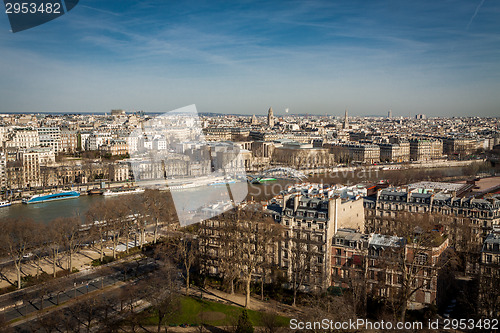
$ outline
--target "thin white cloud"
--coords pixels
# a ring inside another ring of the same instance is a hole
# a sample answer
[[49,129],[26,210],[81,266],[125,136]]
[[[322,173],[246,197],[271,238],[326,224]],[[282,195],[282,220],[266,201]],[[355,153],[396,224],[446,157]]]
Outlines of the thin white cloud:
[[483,5],[485,1],[486,0],[481,0],[481,1],[477,7],[476,7],[475,11],[466,27],[466,30],[469,30],[469,28],[473,21],[477,15],[480,9]]

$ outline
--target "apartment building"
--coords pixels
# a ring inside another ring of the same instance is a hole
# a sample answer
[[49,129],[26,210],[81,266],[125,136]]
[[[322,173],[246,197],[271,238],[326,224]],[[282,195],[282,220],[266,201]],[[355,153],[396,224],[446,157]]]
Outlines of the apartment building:
[[323,145],[323,147],[329,149],[330,153],[334,155],[337,162],[350,162],[365,163],[372,164],[380,161],[381,148],[377,145],[371,144],[354,144],[332,143],[327,143]]
[[22,164],[22,186],[28,187],[32,187],[41,186],[40,168],[40,164],[39,153],[37,152],[22,151],[19,155],[19,158]]
[[121,156],[125,155],[129,153],[129,148],[127,142],[124,140],[115,140],[111,139],[100,145],[99,150],[101,153],[112,156]]
[[303,144],[293,141],[288,141],[275,148],[272,157],[271,163],[278,165],[282,165],[298,169],[311,168],[322,168],[330,166],[334,163],[334,156],[329,153],[327,149],[319,148],[313,148],[312,144]]
[[5,188],[7,184],[7,167],[6,169],[7,158],[6,153],[2,151],[0,151],[0,188]]
[[411,139],[410,142],[410,159],[413,161],[427,161],[431,159],[431,143],[429,140],[415,139]]
[[397,163],[408,162],[410,159],[410,142],[401,142],[399,143],[387,143],[379,144],[380,150],[380,160],[383,162],[393,162]]
[[331,250],[330,246],[332,238],[339,228],[350,228],[358,230],[364,230],[364,216],[361,199],[357,196],[341,198],[340,194],[331,188],[324,188],[318,184],[292,187],[281,195],[274,198],[267,208],[273,214],[275,221],[283,227],[284,233],[283,238],[278,247],[278,266],[290,280],[293,273],[296,249],[302,248],[307,261],[306,266],[309,273],[305,278],[302,288],[306,291],[325,291],[331,284]]
[[366,163],[371,164],[375,163],[380,162],[380,148],[378,145],[368,144],[361,144],[357,145],[350,145],[348,149],[349,149],[349,156],[351,161],[354,162]]
[[434,244],[428,244],[408,243],[404,237],[376,234],[364,234],[351,229],[340,229],[333,237],[331,246],[332,280],[332,286],[347,288],[362,288],[376,297],[381,297],[395,300],[400,297],[403,286],[407,286],[414,292],[409,300],[412,303],[429,305],[435,303],[437,298],[438,273],[440,266],[440,258],[449,245],[447,237]]
[[500,227],[497,225],[485,240],[481,252],[479,268],[479,284],[478,301],[480,308],[480,314],[481,314],[489,318],[496,318],[500,317]]
[[60,151],[66,153],[70,154],[76,152],[78,148],[78,135],[76,131],[63,127],[65,128],[61,128],[60,136],[61,140]]
[[56,154],[61,150],[61,132],[59,127],[41,127],[37,129],[41,148],[42,147],[48,147],[54,150]]
[[37,131],[29,128],[17,128],[10,132],[7,136],[6,147],[9,147],[23,149],[34,147],[40,145],[40,141],[39,136]]
[[479,149],[483,148],[484,144],[483,141],[477,138],[472,138],[460,136],[449,137],[444,139],[443,146],[443,150],[445,154],[450,155],[466,156],[474,153]]
[[[108,140],[112,139],[112,133],[108,132],[96,132],[98,133],[93,133],[89,135],[87,139],[85,141],[86,146],[85,150],[97,150],[99,149],[101,145],[105,144]],[[82,136],[82,140],[83,142],[83,138]]]
[[[429,214],[436,216],[444,216],[449,217],[450,224],[446,226],[450,235],[451,241],[454,245],[458,245],[463,240],[466,244],[470,241],[476,244],[482,244],[487,235],[491,232],[494,225],[500,224],[500,194],[492,195],[482,198],[457,196],[469,185],[465,184],[450,184],[435,182],[423,182],[424,189],[420,188],[418,184],[414,184],[401,188],[389,188],[378,191],[376,197],[366,197],[364,203],[366,210],[366,224],[370,231],[389,234],[393,232],[397,221],[397,217],[404,213]],[[470,233],[461,232],[460,226],[465,224]],[[440,185],[447,186],[450,190],[441,190]]]

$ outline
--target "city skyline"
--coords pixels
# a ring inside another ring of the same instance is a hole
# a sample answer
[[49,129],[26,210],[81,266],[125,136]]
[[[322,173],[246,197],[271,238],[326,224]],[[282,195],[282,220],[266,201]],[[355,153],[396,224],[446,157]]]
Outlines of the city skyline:
[[441,3],[422,2],[403,5],[392,0],[382,4],[311,2],[236,3],[232,4],[196,2],[177,4],[148,1],[109,1],[105,3],[84,0],[67,15],[39,27],[15,34],[9,32],[7,15],[2,15],[0,21],[0,51],[4,59],[0,65],[0,113],[17,112],[106,112],[117,108],[161,112],[196,103],[200,113],[265,114],[270,105],[281,116],[288,107],[290,114],[301,114],[342,116],[347,107],[351,116],[386,115],[391,108],[393,117],[414,115],[420,113],[430,116],[497,116],[500,98],[496,92],[500,87],[498,4],[491,1],[448,1]]

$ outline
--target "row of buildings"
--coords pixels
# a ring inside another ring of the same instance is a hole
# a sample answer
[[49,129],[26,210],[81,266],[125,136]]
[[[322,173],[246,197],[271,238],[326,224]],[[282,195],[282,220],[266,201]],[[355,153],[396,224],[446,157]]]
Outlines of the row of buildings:
[[[167,159],[166,166],[150,166],[150,174],[160,175],[165,168],[164,176],[198,175],[207,167],[189,155],[189,160],[179,155],[173,139],[185,142],[210,142],[233,141],[240,148],[238,154],[246,171],[259,171],[276,166],[285,166],[300,169],[322,169],[351,164],[373,164],[381,162],[403,163],[438,160],[446,158],[464,158],[476,154],[478,150],[492,148],[500,142],[497,120],[484,118],[425,119],[348,117],[319,116],[279,116],[270,108],[266,117],[226,116],[201,116],[198,121],[187,123],[162,121],[162,117],[153,117],[140,112],[129,114],[122,110],[113,110],[110,115],[0,115],[0,145],[3,153],[0,157],[0,182],[14,188],[36,186],[46,183],[42,178],[46,167],[70,167],[74,163],[68,158],[52,163],[57,155],[70,156],[76,152],[90,151],[92,157],[119,158],[133,157],[127,161],[129,170],[133,170],[134,158],[146,152],[158,151]],[[86,174],[73,180],[73,182],[93,180],[101,174]],[[465,128],[474,129],[476,134],[466,133]],[[9,172],[21,175],[8,177]],[[132,179],[134,173],[130,171],[128,179]],[[70,177],[62,177],[58,183],[65,179]],[[121,171],[124,166],[117,166]],[[189,167],[189,163],[197,164]]]
[[[368,186],[326,186],[319,184],[306,184],[290,186],[264,206],[264,212],[269,215],[280,228],[282,236],[274,245],[271,252],[267,257],[270,262],[267,267],[275,267],[286,279],[289,287],[300,282],[300,290],[311,292],[324,291],[332,287],[355,289],[376,298],[388,300],[394,304],[402,301],[415,308],[444,301],[446,286],[442,274],[452,253],[467,252],[477,253],[472,264],[475,268],[466,272],[471,278],[491,284],[487,277],[494,277],[497,284],[500,270],[499,230],[500,206],[500,194],[480,198],[457,196],[467,191],[467,184],[427,183],[409,184],[404,190],[400,188],[384,188],[370,194]],[[205,253],[212,253],[208,272],[212,274],[222,274],[217,250],[220,246],[220,226],[214,227],[214,219],[203,221],[201,243]],[[471,239],[465,240],[473,246],[468,249],[457,247],[460,242],[461,229],[457,229],[457,220],[473,230]],[[273,275],[260,270],[254,272],[257,279],[265,275],[268,283]],[[491,294],[491,289],[479,294],[481,299]],[[301,272],[306,275],[298,282],[295,277]],[[428,216],[439,216],[444,218],[429,219]]]

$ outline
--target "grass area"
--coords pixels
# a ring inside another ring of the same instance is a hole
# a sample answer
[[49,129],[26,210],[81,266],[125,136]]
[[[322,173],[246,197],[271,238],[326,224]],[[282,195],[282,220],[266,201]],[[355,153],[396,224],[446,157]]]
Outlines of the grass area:
[[[182,324],[193,325],[198,325],[202,323],[217,326],[232,325],[236,323],[242,311],[242,307],[233,306],[210,301],[197,299],[190,297],[182,297],[180,301],[181,307],[180,311],[167,321],[170,326],[177,326]],[[247,310],[248,315],[250,320],[254,326],[261,326],[261,313],[253,310]],[[144,319],[143,324],[148,325],[156,325],[158,322],[158,316],[151,310],[146,311],[150,311],[148,316]],[[276,321],[282,326],[287,326],[289,323],[289,318],[278,316]]]

